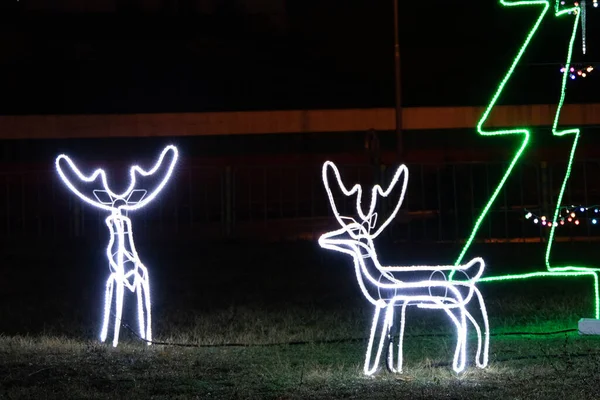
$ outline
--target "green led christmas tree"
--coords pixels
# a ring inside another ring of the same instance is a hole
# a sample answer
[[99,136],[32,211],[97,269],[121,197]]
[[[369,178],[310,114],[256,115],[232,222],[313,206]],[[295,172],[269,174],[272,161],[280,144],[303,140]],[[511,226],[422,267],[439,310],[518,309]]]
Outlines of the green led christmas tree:
[[[508,71],[503,78],[477,125],[477,129],[480,135],[491,136],[513,135],[520,138],[520,144],[501,179],[476,220],[472,230],[454,265],[460,265],[471,246],[483,222],[488,216],[490,210],[525,151],[530,144],[531,132],[528,126],[514,129],[488,129],[484,127],[491,113],[529,46],[539,28],[551,19],[569,16],[573,17],[573,26],[566,55],[565,71],[569,71],[579,24],[581,23],[583,44],[585,52],[585,3],[573,3],[565,6],[565,1],[541,0],[516,1],[500,0],[502,6],[513,7],[535,6],[541,9],[539,16],[531,28]],[[479,282],[487,282],[528,279],[538,277],[576,277],[589,276],[593,281],[595,319],[600,318],[600,300],[598,282],[598,275],[600,268],[575,265],[556,266],[551,264],[551,257],[557,223],[560,213],[563,197],[571,172],[573,162],[580,135],[580,128],[559,129],[559,121],[566,93],[568,73],[563,71],[560,95],[552,127],[552,134],[557,137],[572,136],[573,140],[563,181],[558,196],[549,234],[545,255],[545,270],[532,273],[482,277]]]

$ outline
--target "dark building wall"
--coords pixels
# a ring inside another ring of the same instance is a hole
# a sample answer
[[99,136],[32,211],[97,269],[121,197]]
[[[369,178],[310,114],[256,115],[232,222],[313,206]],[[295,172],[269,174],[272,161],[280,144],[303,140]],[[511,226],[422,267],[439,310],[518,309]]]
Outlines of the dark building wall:
[[223,14],[243,14],[247,16],[263,15],[280,28],[284,28],[286,24],[286,0],[280,0],[90,0],[86,1],[70,0],[28,0],[24,5],[20,7],[22,11],[35,12],[64,13],[75,13],[79,14],[94,13],[161,14],[202,14],[206,15]]
[[[0,1],[0,114],[21,113],[159,112],[186,111],[377,107],[394,106],[393,37],[392,1],[243,0],[213,1],[180,0],[116,1],[92,2],[67,0]],[[484,105],[491,97],[536,18],[537,9],[531,7],[515,10],[502,7],[495,1],[459,2],[428,2],[401,2],[400,35],[403,80],[402,97],[405,106],[433,106]],[[501,104],[555,104],[559,99],[560,67],[566,54],[565,32],[570,32],[569,17],[544,24],[500,100]],[[569,83],[567,103],[598,103],[600,77],[596,70],[587,80]],[[597,60],[595,13],[590,13],[588,27],[588,53],[583,56],[578,42],[573,61]]]

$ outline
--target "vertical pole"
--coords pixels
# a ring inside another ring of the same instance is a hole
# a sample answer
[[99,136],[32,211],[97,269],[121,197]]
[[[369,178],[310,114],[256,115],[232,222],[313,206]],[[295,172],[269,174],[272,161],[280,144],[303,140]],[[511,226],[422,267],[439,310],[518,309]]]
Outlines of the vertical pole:
[[382,178],[380,142],[377,133],[374,129],[370,129],[366,134],[365,143],[365,147],[368,153],[369,161],[371,167],[373,171],[373,185],[378,184],[382,184]]
[[232,234],[232,218],[233,182],[232,176],[233,174],[231,166],[226,166],[225,171],[225,231],[226,237],[230,237]]
[[[194,227],[194,214],[193,187],[194,182],[193,175],[193,167],[190,166],[188,170],[188,192],[189,214],[189,227],[193,229]],[[207,218],[207,222],[211,220]],[[207,204],[205,207],[208,208]]]
[[74,236],[78,239],[81,235],[81,209],[79,201],[75,201],[73,205],[73,220]]
[[[551,205],[553,201],[550,194],[550,186],[548,176],[548,166],[546,161],[542,161],[540,165],[541,173],[542,197],[542,210],[541,214],[550,216],[550,221],[554,222],[553,220],[554,214]],[[548,237],[547,230],[543,229],[541,233],[544,241],[547,242]]]
[[5,185],[6,213],[6,231],[7,237],[11,236],[11,213],[10,190],[10,175],[6,173],[5,177],[5,181],[6,187]]
[[398,5],[398,0],[394,0],[394,43],[395,65],[395,86],[396,126],[397,148],[398,157],[401,163],[402,161],[404,148],[403,148],[402,125],[401,88],[401,75],[400,56],[398,16],[399,12]]

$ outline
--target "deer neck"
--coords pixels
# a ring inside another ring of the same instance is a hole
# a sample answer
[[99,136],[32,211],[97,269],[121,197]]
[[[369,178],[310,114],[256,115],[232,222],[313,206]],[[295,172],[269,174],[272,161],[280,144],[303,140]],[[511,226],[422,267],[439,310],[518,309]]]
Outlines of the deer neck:
[[115,248],[118,259],[121,264],[125,260],[125,252],[131,252],[135,250],[131,233],[131,223],[130,219],[119,211],[116,211],[106,220],[112,237],[111,241],[116,248]]
[[364,276],[366,282],[379,282],[386,283],[389,281],[381,271],[381,266],[377,258],[373,242],[371,241],[365,244],[357,244],[354,246],[355,250],[356,266],[360,269],[360,273]]

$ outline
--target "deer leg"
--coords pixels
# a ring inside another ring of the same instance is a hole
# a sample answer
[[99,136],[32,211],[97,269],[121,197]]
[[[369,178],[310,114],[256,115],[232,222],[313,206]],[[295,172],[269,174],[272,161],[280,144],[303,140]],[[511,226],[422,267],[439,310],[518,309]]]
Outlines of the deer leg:
[[385,321],[386,331],[381,333],[385,334],[385,339],[387,343],[387,350],[386,365],[389,371],[393,373],[397,372],[393,365],[394,353],[393,347],[394,341],[393,343],[392,329],[394,322],[395,306],[395,302],[392,300],[388,305],[387,310],[385,316]]
[[148,341],[148,345],[151,345],[152,338],[151,317],[151,304],[149,284],[147,274],[142,282],[144,290],[144,295],[146,310],[146,340]]
[[114,332],[113,343],[113,347],[117,347],[118,341],[122,319],[123,306],[124,300],[124,284],[122,276],[120,280],[115,278],[116,290],[115,319]]
[[397,369],[398,373],[402,373],[403,357],[403,339],[405,328],[405,321],[406,309],[409,304],[406,300],[402,306],[399,334],[398,349],[398,354]]
[[[364,367],[364,373],[367,375],[372,375],[377,369],[385,340],[386,340],[389,329],[388,324],[388,312],[382,314],[381,311],[386,308],[386,305],[377,304],[375,309],[366,355]],[[374,340],[378,334],[380,338],[376,352],[375,359],[371,362]]]
[[139,334],[142,339],[146,339],[145,323],[144,308],[143,298],[144,294],[141,282],[142,278],[137,276],[136,275],[136,280],[135,289],[137,297],[137,308],[138,316]]
[[394,367],[394,342],[390,333],[394,324],[395,304],[394,302],[387,307],[393,307],[388,310],[386,317],[388,321],[388,347],[387,366],[390,372],[398,373],[402,373],[402,341],[404,334],[404,323],[406,312],[406,308],[409,302],[406,300],[402,303],[402,307],[400,315],[400,326],[398,338],[398,368]]
[[483,322],[483,337],[482,335],[481,328],[477,322],[477,319],[472,316],[470,312],[466,314],[477,331],[478,343],[476,358],[476,365],[480,368],[484,368],[488,365],[489,349],[489,323],[485,303],[480,291],[475,287],[472,288],[476,296],[479,307],[477,312],[481,314],[481,319]]
[[482,334],[481,329],[475,318],[474,318],[470,312],[466,311],[465,312],[467,317],[474,327],[476,331],[477,337],[477,349],[475,357],[475,359],[477,367],[481,368],[485,367],[480,361],[482,346]]
[[450,308],[446,305],[443,309],[451,319],[455,325],[457,332],[457,342],[453,362],[453,368],[456,372],[460,372],[465,369],[466,359],[466,311],[463,306],[457,306]]
[[112,302],[113,292],[115,280],[114,276],[111,274],[106,282],[105,297],[104,311],[103,322],[100,337],[101,342],[105,342],[108,332],[108,325],[112,306]]
[[[148,345],[151,345],[152,336],[151,323],[151,305],[149,284],[147,268],[140,264],[140,267],[144,273],[139,277],[138,296],[138,318],[140,318],[140,329],[143,329],[142,325],[145,319],[145,333],[142,333],[142,337],[146,340]],[[145,315],[144,312],[144,307],[145,309]]]

